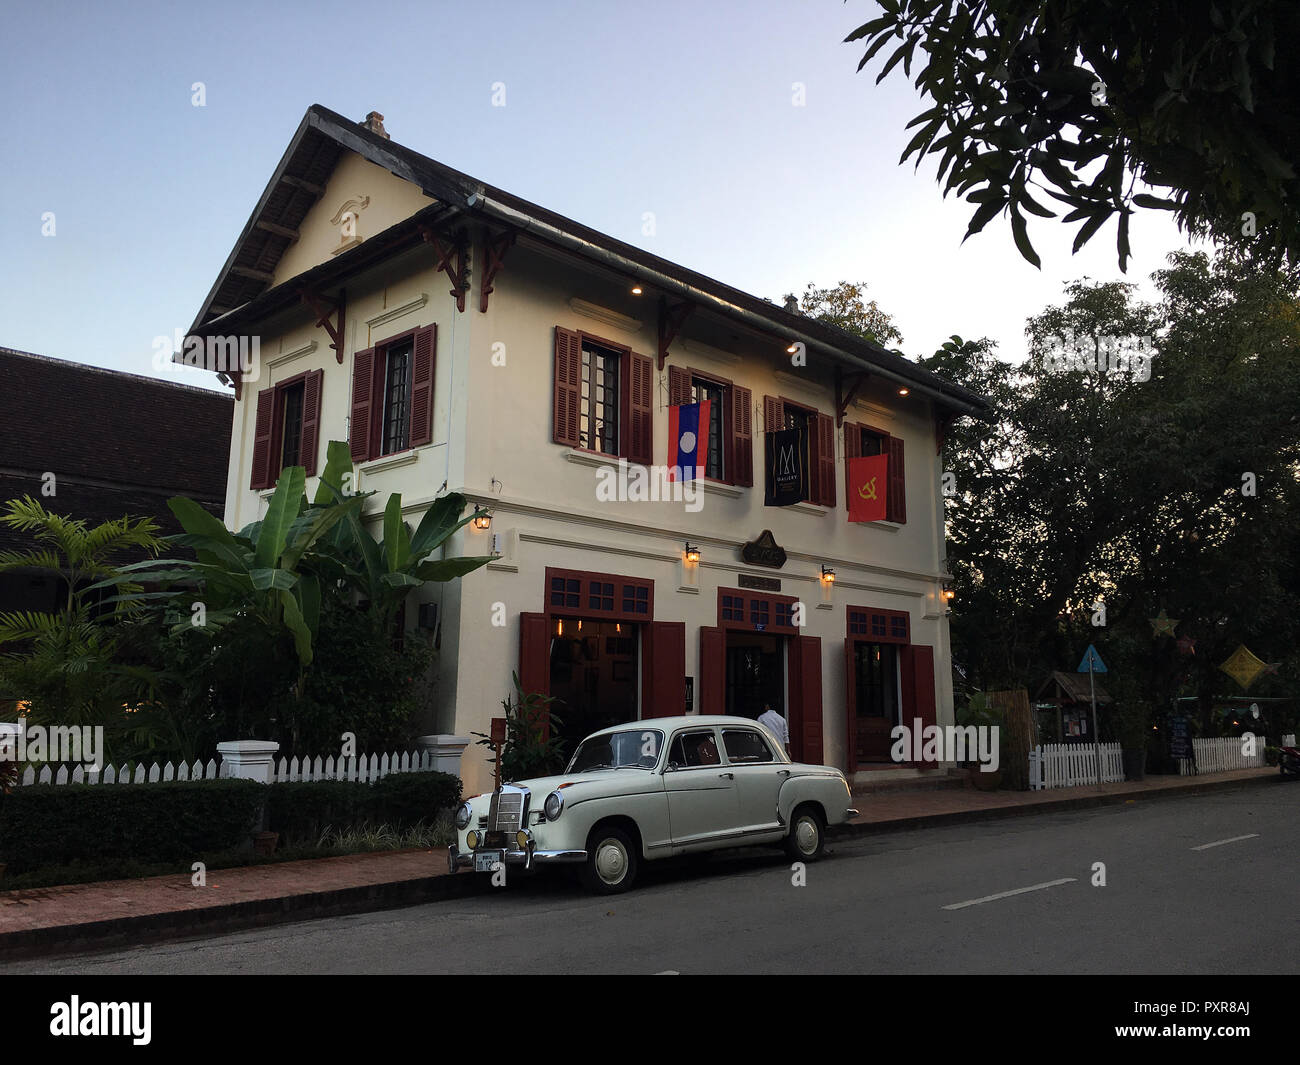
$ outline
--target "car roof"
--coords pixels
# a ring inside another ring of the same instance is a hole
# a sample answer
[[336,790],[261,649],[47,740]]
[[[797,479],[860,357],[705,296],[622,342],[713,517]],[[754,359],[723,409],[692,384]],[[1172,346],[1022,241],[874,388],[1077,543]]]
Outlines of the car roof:
[[736,716],[710,715],[684,715],[680,716],[652,718],[628,722],[607,728],[591,734],[591,736],[605,735],[620,732],[652,728],[670,732],[681,727],[738,726],[762,727],[753,719]]

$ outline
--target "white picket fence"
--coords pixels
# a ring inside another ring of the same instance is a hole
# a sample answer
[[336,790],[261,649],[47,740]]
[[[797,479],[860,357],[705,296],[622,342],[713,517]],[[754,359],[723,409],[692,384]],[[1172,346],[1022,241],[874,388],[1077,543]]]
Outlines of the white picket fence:
[[[23,772],[18,782],[20,786],[42,785],[141,783],[206,780],[229,777],[229,764],[211,758],[206,764],[197,760],[191,765],[181,762],[178,767],[172,763],[114,767],[110,765],[104,770],[91,770],[82,765],[46,765],[39,769],[29,765]],[[391,774],[434,770],[436,754],[432,751],[409,751],[341,758],[281,758],[275,766],[272,783],[329,780],[372,782]]]
[[118,769],[110,765],[105,770],[88,769],[80,763],[71,769],[66,765],[59,765],[56,769],[50,765],[43,766],[39,772],[31,765],[25,769],[19,782],[21,786],[53,784],[57,785],[78,784],[150,783],[177,780],[182,781],[212,779],[226,775],[226,766],[211,758],[206,765],[197,759],[192,766],[182,762],[178,767],[169,762],[164,767],[155,763],[148,767],[138,763],[133,769],[126,763]]
[[1296,744],[1296,738],[1295,734],[1289,734],[1282,737],[1281,746],[1287,746],[1294,747]]
[[[1031,790],[1072,787],[1097,783],[1097,752],[1092,744],[1048,744],[1034,747],[1029,753],[1029,776]],[[1120,743],[1100,744],[1101,762],[1101,782],[1110,783],[1125,780]]]
[[1265,765],[1265,751],[1266,741],[1263,735],[1255,738],[1255,754],[1243,754],[1243,739],[1236,737],[1212,738],[1192,738],[1194,759],[1179,759],[1179,775],[1200,775],[1261,767]]
[[276,764],[273,782],[305,782],[327,780],[338,780],[372,782],[390,774],[433,770],[435,754],[431,751],[414,751],[379,755],[377,754],[323,759],[319,757],[287,760],[282,757]]

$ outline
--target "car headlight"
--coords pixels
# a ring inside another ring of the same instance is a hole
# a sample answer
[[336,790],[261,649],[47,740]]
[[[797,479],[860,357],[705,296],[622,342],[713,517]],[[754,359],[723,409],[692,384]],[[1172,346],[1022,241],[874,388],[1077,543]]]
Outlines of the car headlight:
[[554,791],[547,796],[544,805],[544,812],[548,821],[556,821],[561,814],[563,807],[563,797],[559,791]]
[[472,808],[468,801],[462,804],[457,810],[454,819],[455,827],[459,830],[465,829],[470,823],[472,816]]

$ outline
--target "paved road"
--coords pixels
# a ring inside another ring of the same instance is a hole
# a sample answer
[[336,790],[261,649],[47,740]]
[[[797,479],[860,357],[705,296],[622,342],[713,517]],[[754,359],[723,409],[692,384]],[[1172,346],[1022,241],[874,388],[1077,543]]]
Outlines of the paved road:
[[[651,865],[640,888],[624,896],[591,898],[565,877],[528,878],[468,899],[123,951],[1,966],[1,972],[116,973],[765,973],[1293,973],[1300,970],[1294,951],[1300,864],[1300,785],[1280,782],[1206,795],[860,838],[835,843],[824,860],[807,867],[807,886],[793,886],[790,864],[774,851],[735,852],[696,864]],[[1096,862],[1105,862],[1106,887],[1092,886]]]

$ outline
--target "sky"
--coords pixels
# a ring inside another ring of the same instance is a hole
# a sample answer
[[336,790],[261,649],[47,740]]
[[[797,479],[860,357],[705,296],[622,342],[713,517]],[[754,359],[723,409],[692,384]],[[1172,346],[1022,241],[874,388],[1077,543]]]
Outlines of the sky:
[[[154,338],[188,328],[308,106],[317,102],[357,121],[378,110],[392,139],[498,187],[753,294],[779,301],[788,292],[854,279],[896,320],[907,355],[929,355],[950,335],[991,338],[1011,362],[1025,357],[1024,320],[1061,300],[1066,281],[1130,279],[1151,297],[1148,275],[1186,242],[1163,212],[1140,212],[1132,222],[1133,262],[1120,274],[1111,221],[1077,256],[1069,254],[1075,227],[1031,217],[1030,236],[1043,259],[1041,271],[1020,258],[1004,218],[962,244],[972,206],[941,195],[932,166],[899,165],[908,121],[927,106],[899,68],[877,87],[878,62],[857,74],[861,48],[842,39],[879,10],[867,0],[658,0],[652,5],[604,2],[443,2],[76,3],[49,1],[10,8],[0,49],[0,95],[8,125],[0,153],[0,346],[176,380],[176,368],[158,369]],[[213,375],[185,370],[191,383],[217,386]]]

